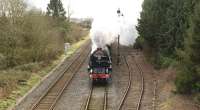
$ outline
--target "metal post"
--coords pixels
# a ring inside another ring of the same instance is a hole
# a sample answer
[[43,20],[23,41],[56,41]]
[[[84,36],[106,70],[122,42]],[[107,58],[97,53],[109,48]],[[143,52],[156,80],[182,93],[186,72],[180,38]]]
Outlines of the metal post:
[[[118,39],[117,52],[117,65],[121,64],[120,63],[120,32],[118,35]],[[117,12],[119,19],[122,15],[123,17],[123,15],[120,10],[119,8],[117,11]]]
[[121,64],[120,63],[120,35],[118,35],[118,40],[117,53],[117,65]]

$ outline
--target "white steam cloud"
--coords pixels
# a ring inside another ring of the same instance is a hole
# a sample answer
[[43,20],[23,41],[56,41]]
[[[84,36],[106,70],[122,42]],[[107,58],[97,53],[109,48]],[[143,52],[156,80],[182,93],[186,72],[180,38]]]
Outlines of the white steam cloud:
[[123,45],[127,45],[125,46],[133,45],[135,42],[136,37],[137,39],[137,32],[134,24],[132,24],[124,17],[120,17],[120,18],[116,16],[116,17],[109,18],[105,18],[97,19],[99,18],[94,19],[94,21],[92,25],[92,29],[90,31],[90,36],[92,40],[93,46],[92,52],[97,48],[105,48],[106,45],[110,45],[112,43],[117,41],[118,35],[120,35],[120,44]]

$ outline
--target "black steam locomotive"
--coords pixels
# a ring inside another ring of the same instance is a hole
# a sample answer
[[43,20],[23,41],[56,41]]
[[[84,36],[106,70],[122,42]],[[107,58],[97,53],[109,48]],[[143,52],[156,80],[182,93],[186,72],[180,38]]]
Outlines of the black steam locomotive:
[[101,81],[106,82],[110,80],[111,79],[112,65],[111,57],[110,53],[111,55],[111,50],[110,46],[105,46],[107,47],[103,49],[101,48],[97,48],[90,56],[88,68],[89,76],[92,82],[96,82]]

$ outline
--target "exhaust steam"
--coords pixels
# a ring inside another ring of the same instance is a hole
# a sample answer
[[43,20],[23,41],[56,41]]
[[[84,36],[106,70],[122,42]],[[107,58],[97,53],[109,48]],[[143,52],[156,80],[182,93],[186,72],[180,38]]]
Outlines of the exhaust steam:
[[128,22],[125,17],[120,17],[119,19],[116,15],[116,17],[112,17],[111,19],[107,18],[95,19],[94,20],[92,24],[92,28],[90,31],[90,35],[92,42],[92,52],[99,48],[105,49],[106,47],[106,45],[110,45],[112,43],[117,42],[118,35],[120,35],[120,44],[122,45],[129,46],[134,44],[138,34],[137,33],[135,26],[135,25]]

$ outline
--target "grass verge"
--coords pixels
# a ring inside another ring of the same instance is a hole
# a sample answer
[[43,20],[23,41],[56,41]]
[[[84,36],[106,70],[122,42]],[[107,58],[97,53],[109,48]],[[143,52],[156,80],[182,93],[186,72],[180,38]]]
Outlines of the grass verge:
[[[26,84],[19,85],[19,83],[17,86],[15,90],[11,92],[8,96],[0,99],[0,110],[5,110],[15,105],[18,98],[22,97],[32,88],[41,81],[43,77],[47,75],[52,69],[56,67],[56,65],[58,65],[64,58],[68,58],[69,57],[89,39],[89,37],[84,37],[83,39],[76,43],[72,44],[67,53],[63,54],[61,57],[54,61],[49,65],[45,67],[40,69],[40,71],[36,72],[31,72],[31,75]],[[11,71],[15,71],[14,69]],[[30,72],[29,70],[28,72]]]

